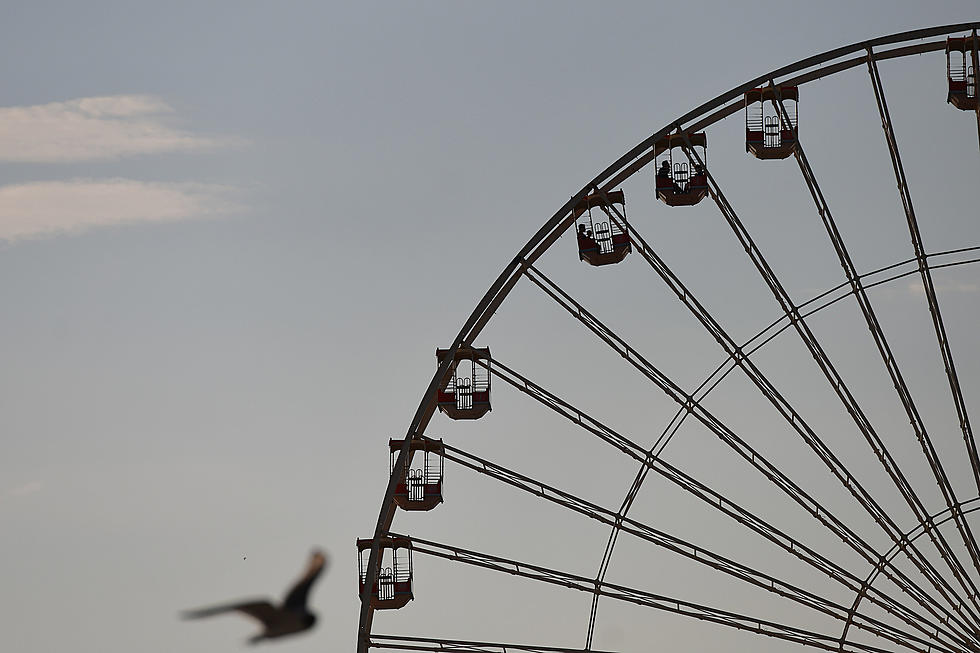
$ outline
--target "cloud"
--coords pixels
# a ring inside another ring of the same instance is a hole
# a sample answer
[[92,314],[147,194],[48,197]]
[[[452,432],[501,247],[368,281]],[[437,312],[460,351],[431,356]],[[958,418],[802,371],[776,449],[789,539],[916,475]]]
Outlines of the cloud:
[[36,493],[43,489],[43,482],[36,480],[11,489],[6,493],[8,496],[19,497]]
[[159,98],[143,95],[117,95],[83,98],[40,105],[0,107],[0,161],[58,163],[114,159],[128,156],[173,152],[210,150],[235,143],[233,139],[215,139],[191,134],[167,125],[166,121],[173,113],[173,109]]
[[[940,283],[934,282],[934,286],[937,294],[968,293],[975,293],[980,291],[980,286],[975,283]],[[925,289],[922,281],[913,281],[908,284],[908,290],[911,295],[921,297],[925,297]]]
[[1,491],[0,492],[0,506],[22,498],[39,492],[44,489],[44,483],[40,480],[36,480]]
[[76,233],[95,226],[140,222],[170,221],[219,215],[234,211],[240,208],[228,197],[236,190],[227,186],[193,183],[155,183],[115,178],[102,180],[79,179],[68,181],[52,181],[0,186],[0,240],[12,241],[24,238],[65,233]]
[[0,504],[2,504],[22,498],[40,492],[44,487],[43,481],[35,480],[19,486],[9,488],[4,491],[0,491]]

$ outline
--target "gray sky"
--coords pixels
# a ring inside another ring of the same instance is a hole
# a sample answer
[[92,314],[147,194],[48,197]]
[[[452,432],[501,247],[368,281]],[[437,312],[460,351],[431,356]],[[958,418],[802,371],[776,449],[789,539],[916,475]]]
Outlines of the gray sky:
[[[542,223],[599,170],[679,114],[765,71],[840,45],[904,30],[980,19],[975,2],[704,2],[663,6],[646,3],[92,3],[36,2],[7,8],[0,32],[0,340],[6,344],[0,376],[0,628],[4,650],[18,652],[238,651],[253,626],[237,616],[182,624],[178,610],[240,597],[282,594],[315,544],[331,552],[332,567],[312,596],[321,623],[313,633],[278,645],[284,651],[341,651],[353,646],[357,619],[355,538],[372,534],[387,479],[387,438],[403,436],[434,368],[434,348],[447,345],[493,279]],[[911,256],[866,72],[860,68],[801,90],[799,130],[862,272]],[[670,419],[674,406],[528,284],[521,284],[480,338],[501,360],[648,444]],[[929,250],[980,244],[976,223],[977,121],[945,104],[943,56],[932,54],[880,67]],[[591,597],[418,557],[415,602],[376,621],[379,632],[582,646]],[[599,525],[450,467],[446,503],[430,514],[398,515],[394,530],[593,576],[608,533]],[[794,297],[809,298],[843,279],[794,163],[757,162],[743,152],[738,114],[709,131],[708,161]],[[500,383],[491,415],[472,425],[435,418],[429,434],[616,509],[636,471],[633,465]],[[611,270],[584,266],[567,235],[544,256],[541,267],[691,389],[720,361],[720,352],[635,255]],[[653,199],[651,170],[626,186],[629,217],[741,340],[776,317],[775,304],[709,201],[691,210],[667,208]],[[920,287],[911,276],[872,295],[943,449],[954,463],[953,482],[968,495],[970,481]],[[852,301],[813,318],[829,351],[854,384],[934,508],[942,504]],[[791,333],[760,354],[760,362],[878,491],[888,484]],[[717,596],[815,628],[796,611],[624,538],[609,579],[709,603]],[[603,602],[595,646],[639,651],[655,644],[685,650],[786,649],[635,607]],[[827,502],[861,525],[843,492],[829,483],[744,379],[732,379],[710,404],[804,482],[827,489]],[[732,471],[731,455],[693,424],[670,454],[694,474],[728,480],[731,491],[847,559],[746,471]],[[969,406],[979,412],[980,360],[974,338],[980,271],[967,265],[936,276]],[[641,494],[636,516],[749,560],[764,554],[666,487]],[[795,568],[786,574],[819,588],[827,583]],[[900,523],[909,524],[907,509],[886,499]]]

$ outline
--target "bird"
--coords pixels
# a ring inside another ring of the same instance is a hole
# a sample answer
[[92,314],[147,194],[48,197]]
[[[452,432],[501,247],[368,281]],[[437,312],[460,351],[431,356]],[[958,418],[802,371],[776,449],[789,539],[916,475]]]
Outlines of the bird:
[[247,640],[249,644],[256,644],[264,640],[273,639],[310,630],[316,623],[318,617],[307,608],[308,594],[313,584],[327,565],[327,557],[321,550],[313,550],[310,560],[302,576],[289,590],[281,604],[277,606],[265,599],[242,601],[185,611],[181,613],[184,619],[197,619],[232,612],[240,612],[257,620],[263,625],[263,630]]

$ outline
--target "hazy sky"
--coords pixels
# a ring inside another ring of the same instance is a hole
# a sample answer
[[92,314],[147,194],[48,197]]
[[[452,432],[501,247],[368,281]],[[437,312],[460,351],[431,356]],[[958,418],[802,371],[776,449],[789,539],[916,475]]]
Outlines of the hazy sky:
[[[315,545],[330,552],[333,564],[311,597],[321,623],[313,633],[275,645],[285,651],[342,651],[354,646],[358,610],[354,540],[372,534],[387,480],[387,438],[403,436],[435,366],[434,348],[448,345],[490,283],[539,226],[601,169],[678,115],[746,80],[811,54],[887,33],[980,19],[977,2],[702,2],[682,3],[448,3],[35,2],[6,7],[0,27],[0,341],[5,342],[0,392],[0,648],[13,653],[239,651],[254,625],[235,615],[191,624],[176,619],[180,609],[252,595],[280,597]],[[861,68],[801,90],[800,130],[862,272],[912,255],[866,72]],[[674,413],[672,404],[528,284],[520,284],[481,339],[500,359],[649,445]],[[980,244],[976,221],[977,123],[946,104],[941,53],[881,65],[929,251]],[[378,616],[378,632],[582,646],[591,597],[418,557],[416,600],[397,614]],[[446,503],[428,515],[398,515],[393,529],[591,576],[601,560],[607,529],[457,469],[447,469]],[[437,415],[429,434],[617,509],[635,472],[635,465],[498,382],[491,415],[463,426]],[[708,160],[794,295],[803,300],[839,283],[843,278],[793,162],[759,162],[743,154],[738,114],[709,132]],[[614,270],[585,267],[567,235],[542,260],[542,267],[691,389],[719,362],[721,353],[635,254]],[[712,205],[672,210],[653,200],[652,170],[626,187],[630,218],[742,340],[777,316],[777,308]],[[911,276],[873,295],[947,455],[962,466],[960,441],[920,287]],[[717,628],[604,601],[595,646],[611,649],[734,650],[757,643]],[[851,301],[814,319],[830,351],[888,432],[909,427]],[[792,335],[786,333],[759,359],[862,471],[876,464]],[[730,583],[700,569],[674,568],[669,555],[625,538],[609,579],[711,603]],[[970,408],[980,415],[980,357],[974,337],[980,271],[966,265],[937,277]],[[713,406],[790,468],[802,455],[744,378],[725,386]],[[727,477],[768,515],[790,514],[785,501],[729,471],[730,455],[693,425],[675,460],[710,477]],[[685,529],[734,556],[753,553],[751,541],[721,535],[666,489],[637,505],[638,516],[665,529]],[[907,432],[897,447],[937,509],[935,485]],[[793,621],[800,612],[746,599],[745,605]],[[968,466],[952,477],[969,494]],[[810,481],[812,460],[790,472]],[[867,471],[870,486],[886,488],[881,473]]]

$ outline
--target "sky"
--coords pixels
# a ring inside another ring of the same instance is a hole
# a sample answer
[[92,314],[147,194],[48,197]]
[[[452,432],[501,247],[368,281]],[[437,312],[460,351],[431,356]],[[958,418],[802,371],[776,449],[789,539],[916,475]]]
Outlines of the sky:
[[[177,619],[180,610],[244,597],[281,597],[315,546],[328,551],[331,566],[311,596],[318,628],[274,647],[290,652],[351,650],[355,643],[358,610],[355,539],[372,535],[388,479],[388,438],[403,438],[435,368],[434,348],[447,346],[494,279],[538,228],[591,178],[639,142],[690,109],[764,72],[834,47],[906,30],[980,19],[976,2],[699,2],[682,3],[499,2],[211,3],[36,2],[7,7],[0,29],[0,338],[4,344],[0,388],[0,627],[3,649],[15,652],[235,651],[255,627],[237,615],[190,623]],[[860,271],[868,272],[912,256],[866,70],[859,68],[802,88],[799,131]],[[650,446],[676,407],[525,280],[509,296],[478,342],[509,366]],[[582,647],[591,596],[417,555],[415,601],[374,621],[381,633]],[[977,123],[946,103],[941,52],[880,64],[928,251],[980,245],[976,221]],[[609,531],[603,526],[448,464],[445,503],[430,513],[396,515],[395,531],[594,577]],[[635,464],[496,380],[492,413],[472,424],[436,416],[426,434],[617,510],[636,471]],[[708,162],[792,295],[803,301],[844,279],[793,161],[759,162],[744,154],[740,113],[709,130]],[[722,360],[720,351],[637,255],[606,269],[583,265],[568,234],[541,258],[541,269],[690,389]],[[653,199],[651,169],[626,184],[628,217],[741,341],[778,316],[777,307],[710,201],[691,209],[667,208]],[[974,497],[921,285],[914,275],[879,287],[871,296],[961,495]],[[812,324],[933,509],[942,502],[852,300],[814,315]],[[798,340],[790,331],[759,352],[760,365],[840,451],[903,525],[915,524]],[[625,536],[610,568],[609,580],[697,601],[725,603],[818,629],[827,622]],[[887,546],[743,378],[733,373],[708,404],[801,482],[825,491],[825,504]],[[595,648],[646,651],[652,643],[686,651],[785,650],[786,645],[606,599],[600,605]],[[689,422],[667,452],[677,465],[710,480],[844,561],[850,556],[736,461],[701,427]],[[758,564],[771,553],[670,487],[650,483],[637,500],[635,517]],[[980,268],[963,264],[936,274],[937,284],[968,407],[980,412],[980,354],[975,339]],[[798,582],[826,590],[827,580],[778,560]]]

